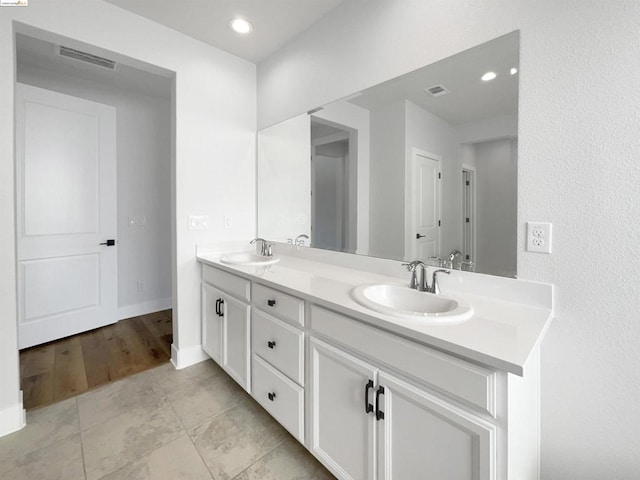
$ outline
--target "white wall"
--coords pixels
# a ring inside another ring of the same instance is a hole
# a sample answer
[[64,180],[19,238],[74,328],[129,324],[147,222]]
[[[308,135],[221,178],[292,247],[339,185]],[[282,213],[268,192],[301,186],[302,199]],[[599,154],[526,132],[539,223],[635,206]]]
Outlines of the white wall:
[[310,165],[311,147],[310,115],[304,114],[260,131],[258,135],[258,235],[266,240],[286,243],[288,239],[294,239],[301,234],[311,235],[311,169]]
[[[175,250],[172,260],[174,299],[174,344],[173,361],[182,366],[206,358],[200,347],[200,269],[195,259],[195,244],[251,237],[255,227],[255,162],[256,101],[255,65],[228,54],[99,0],[30,0],[28,7],[0,8],[0,341],[0,435],[16,426],[16,412],[20,412],[17,348],[14,219],[14,177],[13,116],[15,71],[14,26],[27,34],[38,36],[29,26],[69,37],[68,46],[82,47],[78,40],[176,73],[175,110],[175,154],[174,177],[176,225],[173,230]],[[188,231],[188,217],[191,213],[210,215],[211,225],[208,231]],[[232,215],[232,228],[223,229],[222,215]]]
[[[640,334],[640,294],[640,262],[638,208],[640,204],[639,164],[640,57],[635,46],[640,44],[640,9],[636,1],[528,0],[448,0],[407,0],[399,2],[381,1],[345,2],[258,67],[259,125],[272,124],[510,32],[520,29],[520,84],[518,142],[518,276],[555,284],[557,317],[542,345],[542,479],[617,479],[640,479],[640,437],[636,432],[640,420],[640,350],[637,345]],[[524,252],[525,221],[554,222],[553,255]]]
[[[18,63],[17,80],[24,83],[116,107],[117,171],[118,294],[119,319],[126,318],[171,307],[171,217],[170,213],[171,195],[171,122],[170,87],[168,83],[167,98],[146,95],[132,90],[117,89],[104,84],[88,81],[75,76],[65,75],[32,65]],[[129,225],[129,217],[145,218],[145,225]],[[143,289],[139,291],[137,282],[143,282]]]

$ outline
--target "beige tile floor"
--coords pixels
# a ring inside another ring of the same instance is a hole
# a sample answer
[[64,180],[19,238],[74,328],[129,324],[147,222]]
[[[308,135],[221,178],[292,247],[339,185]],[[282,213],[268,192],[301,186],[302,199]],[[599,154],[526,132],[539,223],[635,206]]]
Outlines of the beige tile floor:
[[31,411],[27,415],[27,426],[19,432],[0,438],[0,479],[53,480],[143,479],[272,480],[334,479],[332,475],[226,374],[212,360],[178,371],[167,364],[118,381],[59,403]]

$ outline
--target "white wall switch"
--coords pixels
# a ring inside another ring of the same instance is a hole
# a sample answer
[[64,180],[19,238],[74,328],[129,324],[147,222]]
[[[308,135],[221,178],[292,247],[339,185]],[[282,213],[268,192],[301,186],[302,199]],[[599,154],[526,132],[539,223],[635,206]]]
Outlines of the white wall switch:
[[229,215],[224,215],[223,218],[223,225],[225,229],[227,229],[231,228],[232,224],[232,217]]
[[552,253],[552,224],[544,222],[527,222],[527,241],[526,250],[530,252],[547,253]]
[[205,215],[195,216],[197,215],[190,215],[189,218],[189,230],[205,230],[209,228],[209,217]]

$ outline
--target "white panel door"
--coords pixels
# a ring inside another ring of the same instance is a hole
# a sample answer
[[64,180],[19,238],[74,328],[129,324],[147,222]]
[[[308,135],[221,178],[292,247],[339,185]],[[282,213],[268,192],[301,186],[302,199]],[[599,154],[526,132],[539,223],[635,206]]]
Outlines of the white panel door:
[[379,375],[380,389],[384,389],[382,406],[383,416],[378,422],[378,480],[434,479],[443,480],[496,480],[496,427],[426,392],[381,371]]
[[222,349],[223,359],[222,365],[225,370],[233,378],[250,394],[250,306],[223,293],[221,307],[223,315],[223,345]]
[[311,353],[311,450],[337,477],[346,480],[365,480],[374,478],[375,456],[375,420],[372,395],[375,388],[376,374],[377,370],[368,364],[353,357],[342,351],[312,338],[310,343]]
[[110,239],[116,240],[116,163],[115,108],[46,90],[19,84],[16,89],[17,221],[19,332],[19,348],[24,348],[110,324],[117,321],[117,246],[99,245]]
[[415,245],[413,259],[425,260],[429,257],[440,255],[440,191],[441,171],[439,158],[425,153],[415,152],[414,157],[413,179],[414,231],[409,233],[412,237]]
[[222,363],[222,320],[223,312],[221,307],[222,293],[217,289],[206,283],[202,283],[201,289],[202,299],[202,336],[203,350],[214,360],[221,365]]

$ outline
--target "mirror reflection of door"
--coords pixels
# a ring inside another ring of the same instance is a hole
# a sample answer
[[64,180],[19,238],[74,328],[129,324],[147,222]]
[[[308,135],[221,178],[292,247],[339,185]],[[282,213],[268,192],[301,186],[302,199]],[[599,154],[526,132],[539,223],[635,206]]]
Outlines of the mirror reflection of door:
[[330,125],[322,121],[312,118],[311,125],[311,142],[312,146],[311,171],[311,247],[342,251],[348,248],[349,236],[349,152],[350,132],[334,124]]
[[414,156],[412,177],[413,181],[413,196],[414,214],[413,229],[408,233],[414,236],[414,253],[412,257],[426,262],[430,257],[436,257],[440,255],[440,193],[441,171],[441,157],[414,148]]

